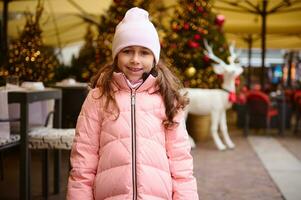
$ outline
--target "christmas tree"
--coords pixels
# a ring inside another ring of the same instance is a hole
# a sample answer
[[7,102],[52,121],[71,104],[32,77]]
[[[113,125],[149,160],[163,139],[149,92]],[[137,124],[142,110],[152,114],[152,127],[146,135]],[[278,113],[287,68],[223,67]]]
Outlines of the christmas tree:
[[164,12],[158,12],[158,10],[164,10],[164,6],[162,1],[138,0],[130,0],[126,1],[118,0],[114,0],[111,5],[108,9],[104,14],[100,16],[100,20],[97,27],[98,31],[98,35],[96,38],[96,42],[94,42],[92,38],[94,38],[92,31],[88,29],[85,38],[85,43],[80,52],[78,58],[74,58],[72,64],[72,68],[71,73],[75,73],[78,80],[84,81],[88,81],[99,68],[105,64],[111,61],[111,47],[116,25],[121,21],[125,14],[127,10],[135,6],[146,9],[150,12],[150,16],[156,16],[151,19],[155,25],[159,26],[159,34],[163,32],[163,27],[161,22]]
[[174,15],[170,22],[170,28],[166,35],[162,44],[164,50],[172,65],[177,68],[178,74],[186,87],[217,88],[220,86],[221,80],[213,71],[212,66],[214,63],[204,54],[204,39],[206,39],[213,48],[214,54],[225,61],[229,54],[226,39],[224,36],[222,26],[225,18],[221,15],[217,15],[212,12],[212,2],[209,0],[179,0],[175,10]]
[[53,48],[47,47],[43,45],[42,36],[41,37],[42,32],[39,23],[43,10],[43,6],[38,2],[35,16],[31,13],[26,13],[26,23],[23,31],[21,34],[19,39],[14,41],[9,45],[8,58],[8,65],[5,67],[10,75],[15,75],[19,76],[19,81],[42,81],[47,83],[52,82],[55,74],[55,70],[58,66],[59,62],[54,53]]

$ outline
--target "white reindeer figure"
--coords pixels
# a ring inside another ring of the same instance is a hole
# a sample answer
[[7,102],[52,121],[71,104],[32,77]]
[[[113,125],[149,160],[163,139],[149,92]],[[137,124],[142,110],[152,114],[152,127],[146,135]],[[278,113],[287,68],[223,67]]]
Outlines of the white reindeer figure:
[[[186,114],[190,113],[197,115],[206,115],[211,114],[211,134],[213,138],[215,144],[219,150],[225,150],[226,146],[232,150],[235,146],[229,136],[227,128],[226,109],[230,108],[232,104],[229,100],[234,93],[235,95],[235,78],[243,72],[242,67],[238,64],[234,62],[237,56],[234,51],[234,45],[231,45],[229,49],[231,54],[229,58],[229,64],[227,64],[221,59],[214,55],[212,48],[208,44],[205,39],[204,43],[206,50],[206,55],[211,59],[217,63],[214,67],[214,71],[216,74],[223,75],[222,89],[211,89],[189,88],[183,89],[188,92],[188,96],[190,100],[190,102],[186,109]],[[219,126],[225,143],[225,145],[219,136],[218,131]]]

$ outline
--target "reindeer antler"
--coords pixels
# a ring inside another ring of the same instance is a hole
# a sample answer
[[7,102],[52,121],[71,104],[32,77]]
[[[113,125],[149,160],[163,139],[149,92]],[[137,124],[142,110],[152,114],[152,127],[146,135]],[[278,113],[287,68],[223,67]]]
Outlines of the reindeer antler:
[[238,54],[239,53],[235,52],[235,43],[236,42],[232,41],[229,47],[230,56],[229,58],[229,62],[231,65],[236,63],[235,62],[236,58],[238,58]]
[[209,46],[207,41],[208,40],[204,39],[204,45],[206,49],[206,51],[204,51],[207,56],[218,64],[221,65],[226,66],[226,63],[221,59],[214,55],[213,51],[211,46]]

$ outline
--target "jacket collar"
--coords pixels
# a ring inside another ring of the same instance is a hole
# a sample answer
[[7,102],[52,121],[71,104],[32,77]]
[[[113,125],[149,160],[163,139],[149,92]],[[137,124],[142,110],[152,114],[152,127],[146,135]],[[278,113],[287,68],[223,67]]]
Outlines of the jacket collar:
[[[112,84],[114,92],[118,91],[119,90],[125,90],[130,92],[131,90],[131,89],[127,82],[126,78],[124,74],[120,72],[113,72],[112,81],[113,84]],[[154,93],[159,90],[159,88],[156,82],[156,77],[149,75],[147,79],[140,85],[136,91],[137,92],[141,92],[146,91],[151,94],[152,93]]]

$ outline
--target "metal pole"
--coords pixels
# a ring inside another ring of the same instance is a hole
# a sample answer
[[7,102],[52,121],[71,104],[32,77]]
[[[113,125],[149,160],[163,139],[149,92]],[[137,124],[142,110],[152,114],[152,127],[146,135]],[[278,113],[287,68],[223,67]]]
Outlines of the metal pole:
[[261,71],[261,77],[260,81],[262,90],[264,90],[265,84],[265,63],[266,45],[266,26],[267,8],[267,0],[263,0],[263,8],[261,13],[262,21],[262,27],[261,36],[262,40],[261,44],[262,50],[262,55],[261,60],[262,58]]
[[7,39],[7,30],[8,14],[8,6],[9,0],[4,0],[3,3],[3,11],[2,20],[3,18],[1,34],[2,35],[1,42],[2,43],[1,46],[2,46],[1,51],[1,55],[3,52],[3,58],[4,64],[7,60],[7,42],[8,44]]
[[247,86],[249,90],[251,87],[251,64],[252,50],[252,46],[253,40],[252,35],[248,35],[247,39],[248,47],[248,71],[247,82]]
[[292,85],[291,84],[292,81],[291,80],[292,67],[294,55],[294,51],[290,51],[292,52],[289,52],[288,57],[288,68],[287,79],[286,84],[287,88],[291,88]]

